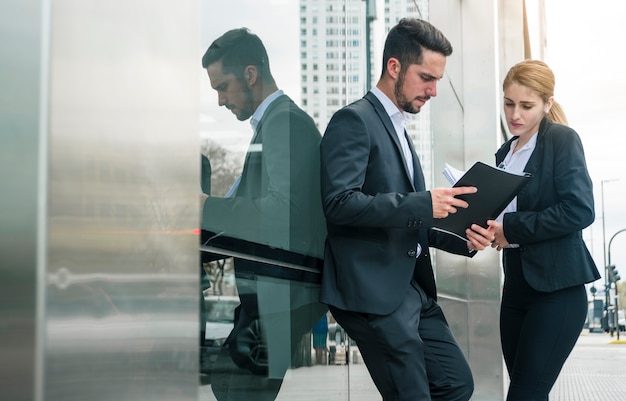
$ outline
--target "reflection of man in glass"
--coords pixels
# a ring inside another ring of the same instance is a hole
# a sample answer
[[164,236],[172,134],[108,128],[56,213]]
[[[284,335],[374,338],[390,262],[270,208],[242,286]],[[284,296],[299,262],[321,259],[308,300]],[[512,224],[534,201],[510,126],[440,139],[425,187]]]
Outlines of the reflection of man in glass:
[[229,31],[211,45],[203,57],[203,67],[207,69],[211,85],[217,92],[219,105],[227,107],[241,122],[249,118],[254,132],[245,160],[242,174],[232,197],[228,200],[209,198],[205,201],[203,221],[203,227],[213,232],[311,256],[322,257],[325,232],[324,219],[321,207],[319,184],[319,143],[321,137],[312,119],[278,88],[271,74],[267,54],[261,40],[243,28]]
[[[261,40],[245,28],[230,30],[213,42],[202,59],[202,65],[207,71],[212,88],[217,91],[219,105],[227,107],[242,122],[250,117],[253,133],[240,178],[231,191],[232,195],[222,198],[205,196],[203,208],[202,229],[212,235],[209,243],[219,247],[221,238],[231,244],[242,244],[238,251],[252,257],[267,249],[283,251],[290,256],[289,263],[306,265],[308,260],[322,257],[325,234],[325,222],[321,206],[319,170],[319,144],[322,138],[312,119],[278,88],[270,72],[268,56]],[[228,339],[232,353],[238,338],[255,329],[250,326],[260,324],[261,335],[267,343],[268,363],[267,369],[239,360],[238,365],[259,373],[268,373],[270,378],[282,378],[301,337],[312,328],[324,313],[324,307],[317,303],[319,286],[280,279],[283,270],[290,269],[246,259],[235,258],[237,285],[242,303],[234,329]]]

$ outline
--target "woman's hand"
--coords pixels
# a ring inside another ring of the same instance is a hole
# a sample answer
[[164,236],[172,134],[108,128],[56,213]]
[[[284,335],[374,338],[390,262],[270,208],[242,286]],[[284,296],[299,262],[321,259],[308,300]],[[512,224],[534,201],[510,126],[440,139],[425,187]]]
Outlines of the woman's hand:
[[492,248],[496,248],[498,252],[510,244],[504,235],[503,229],[503,225],[493,220],[489,221],[493,223],[489,227],[493,229],[494,239],[491,245]]

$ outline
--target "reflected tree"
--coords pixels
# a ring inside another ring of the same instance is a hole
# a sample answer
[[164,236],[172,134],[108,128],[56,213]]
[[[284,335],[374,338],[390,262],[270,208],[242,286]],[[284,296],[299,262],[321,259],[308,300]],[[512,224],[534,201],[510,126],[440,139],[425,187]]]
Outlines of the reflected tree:
[[201,153],[207,156],[211,164],[211,196],[224,196],[235,180],[241,170],[241,162],[234,152],[230,152],[225,148],[221,146],[216,142],[206,138],[201,145]]

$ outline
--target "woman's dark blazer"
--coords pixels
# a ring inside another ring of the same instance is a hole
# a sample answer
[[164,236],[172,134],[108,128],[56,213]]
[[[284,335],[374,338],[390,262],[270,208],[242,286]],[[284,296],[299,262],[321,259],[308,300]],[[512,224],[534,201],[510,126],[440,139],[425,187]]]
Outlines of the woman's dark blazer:
[[[594,220],[594,204],[592,184],[586,165],[582,143],[577,133],[569,127],[554,123],[544,118],[540,125],[535,148],[525,168],[525,172],[530,173],[533,177],[517,196],[517,212],[505,214],[503,222],[504,234],[509,243],[520,245],[521,264],[526,281],[537,291],[549,292],[594,281],[601,277],[582,237],[582,229],[590,225]],[[496,165],[500,164],[508,153],[514,137],[503,145],[496,154]],[[508,252],[505,248],[503,259],[506,274]]]

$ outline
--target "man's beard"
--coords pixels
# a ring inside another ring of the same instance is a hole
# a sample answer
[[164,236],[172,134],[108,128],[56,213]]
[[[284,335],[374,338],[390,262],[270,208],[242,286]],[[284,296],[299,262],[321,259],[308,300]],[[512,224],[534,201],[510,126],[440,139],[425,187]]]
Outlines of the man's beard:
[[241,109],[241,114],[237,117],[239,121],[244,121],[251,117],[255,111],[253,107],[254,102],[253,101],[253,96],[252,91],[248,88],[244,88],[245,104],[244,108]]
[[394,91],[395,96],[399,107],[404,111],[412,114],[416,114],[420,112],[421,107],[417,107],[413,106],[412,101],[407,100],[405,96],[403,95],[402,91],[402,87],[404,83],[404,76],[401,74],[395,84]]

